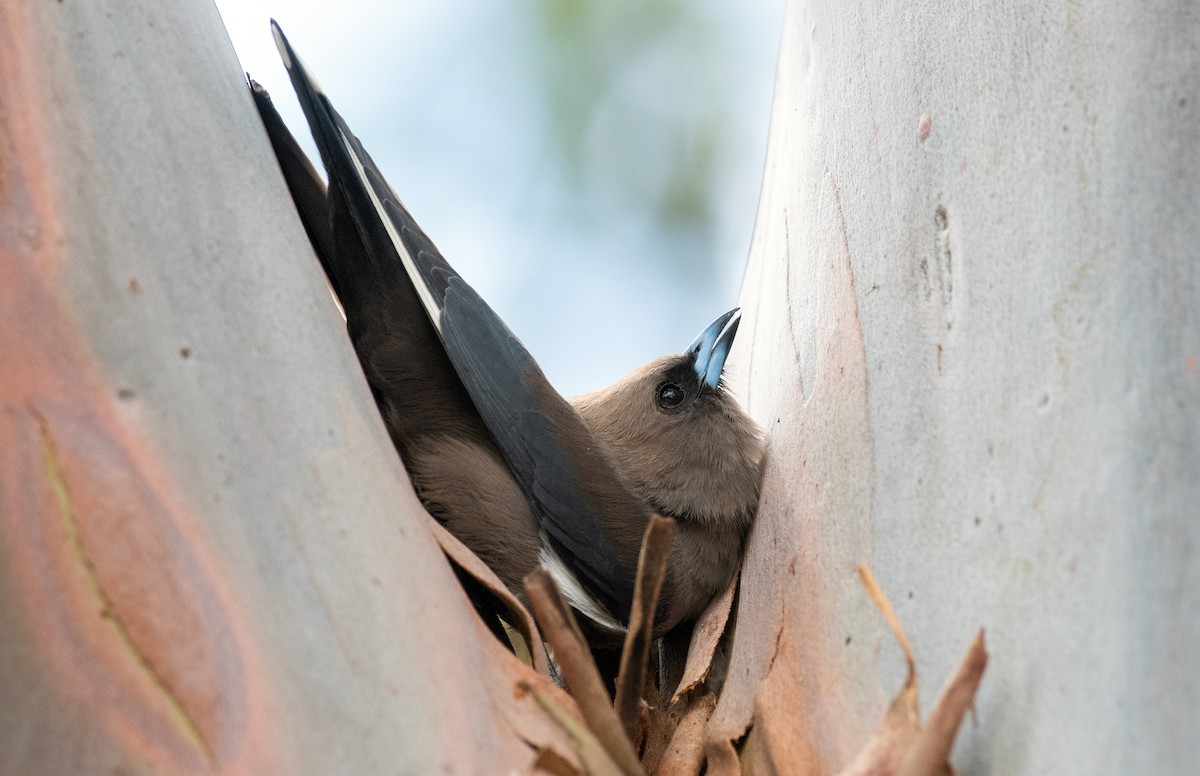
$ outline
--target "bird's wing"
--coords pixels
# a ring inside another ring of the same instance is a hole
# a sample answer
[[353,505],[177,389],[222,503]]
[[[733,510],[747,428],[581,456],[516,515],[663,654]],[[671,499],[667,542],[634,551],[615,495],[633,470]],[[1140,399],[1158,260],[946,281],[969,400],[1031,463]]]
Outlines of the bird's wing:
[[393,440],[405,461],[413,460],[414,446],[425,448],[443,438],[452,438],[495,449],[490,434],[450,362],[411,282],[398,261],[376,261],[396,251],[378,218],[359,229],[351,214],[371,205],[355,178],[347,188],[332,166],[327,188],[275,109],[266,90],[251,81],[252,94],[302,222],[325,273],[345,313],[349,335]]
[[349,286],[347,270],[381,279],[394,278],[402,265],[458,376],[539,519],[551,546],[591,595],[619,620],[625,621],[632,599],[638,549],[650,512],[628,488],[577,411],[554,390],[524,346],[480,296],[453,270],[410,216],[361,145],[305,69],[277,25],[273,25],[276,40],[333,185],[339,182],[352,218],[371,254],[362,267],[338,267],[338,286]]

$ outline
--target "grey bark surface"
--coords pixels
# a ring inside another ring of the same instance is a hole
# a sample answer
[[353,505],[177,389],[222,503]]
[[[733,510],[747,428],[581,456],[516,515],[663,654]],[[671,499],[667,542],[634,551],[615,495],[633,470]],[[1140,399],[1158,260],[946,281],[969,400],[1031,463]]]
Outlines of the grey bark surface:
[[0,246],[4,251],[2,439],[5,544],[0,580],[0,773],[458,773],[526,767],[534,755],[527,741],[564,739],[529,700],[513,696],[514,663],[479,623],[435,541],[383,427],[276,165],[217,11],[209,2],[5,2],[0,5]]
[[756,685],[773,665],[772,627],[807,643],[799,670],[815,744],[828,771],[839,769],[868,735],[903,675],[901,656],[853,574],[856,563],[868,563],[890,595],[911,638],[927,693],[949,674],[976,628],[985,627],[992,658],[977,705],[977,722],[961,732],[955,762],[964,773],[1186,773],[1196,768],[1195,737],[1200,727],[1200,156],[1200,6],[1187,2],[873,4],[795,0],[788,10],[761,206],[743,298],[738,387],[772,439],[762,510],[747,553],[742,602],[783,598],[784,615],[740,616],[729,685],[714,719],[734,733],[751,713],[737,691]]
[[[964,773],[1184,773],[1192,770],[1200,719],[1200,183],[1200,9],[1187,3],[877,5],[795,1],[787,19],[762,204],[745,289],[738,387],[771,439],[762,510],[747,551],[729,679],[712,724],[741,736],[760,687],[786,668],[800,674],[806,738],[828,773],[845,765],[868,736],[904,674],[900,656],[854,574],[857,563],[870,564],[908,630],[927,691],[949,674],[977,627],[985,626],[993,660],[954,759]],[[554,738],[512,694],[509,662],[477,627],[389,445],[272,159],[216,11],[202,2],[29,3],[0,1],[0,360],[0,527],[0,773],[503,771],[529,764],[529,738]],[[136,495],[153,510],[62,508],[77,486]],[[156,602],[160,582],[187,617],[142,621],[124,602]],[[140,472],[137,489],[105,468]]]

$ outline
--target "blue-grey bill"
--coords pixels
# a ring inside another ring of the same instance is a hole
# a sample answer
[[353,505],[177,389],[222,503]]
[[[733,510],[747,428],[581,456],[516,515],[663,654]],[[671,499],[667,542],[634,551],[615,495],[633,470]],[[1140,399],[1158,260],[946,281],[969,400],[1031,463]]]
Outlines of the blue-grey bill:
[[694,368],[699,380],[711,389],[717,389],[723,368],[740,323],[740,308],[734,308],[718,318],[697,337],[685,352],[696,354]]

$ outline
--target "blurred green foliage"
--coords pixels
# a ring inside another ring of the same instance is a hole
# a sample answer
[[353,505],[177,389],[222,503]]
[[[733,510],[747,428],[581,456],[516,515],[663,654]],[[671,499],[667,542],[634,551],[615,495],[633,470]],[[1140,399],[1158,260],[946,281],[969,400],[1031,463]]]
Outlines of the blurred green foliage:
[[719,30],[720,16],[706,12],[706,3],[679,0],[586,2],[582,0],[533,0],[530,9],[533,24],[528,62],[540,83],[554,146],[546,151],[556,155],[571,185],[580,187],[601,213],[614,207],[639,210],[654,222],[653,227],[692,249],[668,252],[678,260],[702,260],[701,271],[714,262],[711,241],[718,198],[715,191],[721,158],[731,141],[725,112],[733,79],[724,77],[719,49],[729,38]]

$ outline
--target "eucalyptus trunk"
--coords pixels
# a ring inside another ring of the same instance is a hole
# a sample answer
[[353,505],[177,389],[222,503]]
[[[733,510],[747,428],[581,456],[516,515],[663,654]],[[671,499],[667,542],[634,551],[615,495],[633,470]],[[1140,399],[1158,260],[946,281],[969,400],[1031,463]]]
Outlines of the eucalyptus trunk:
[[571,752],[565,735],[514,682],[539,680],[482,626],[441,551],[390,443],[284,184],[217,10],[206,0],[110,0],[103,3],[2,1],[0,5],[0,601],[0,771],[7,774],[500,772],[529,767],[536,743]]
[[858,563],[871,567],[909,633],[921,677],[934,688],[950,673],[976,629],[985,628],[992,661],[954,759],[963,773],[1182,773],[1194,771],[1200,718],[1200,73],[1200,6],[1185,1],[1068,3],[879,3],[794,1],[788,9],[761,204],[744,290],[740,390],[771,438],[762,507],[745,562],[730,677],[710,730],[714,745],[739,738],[750,724],[803,751],[818,773],[844,767],[872,731],[905,674],[902,656],[854,572]]

